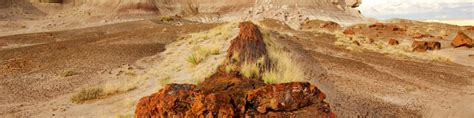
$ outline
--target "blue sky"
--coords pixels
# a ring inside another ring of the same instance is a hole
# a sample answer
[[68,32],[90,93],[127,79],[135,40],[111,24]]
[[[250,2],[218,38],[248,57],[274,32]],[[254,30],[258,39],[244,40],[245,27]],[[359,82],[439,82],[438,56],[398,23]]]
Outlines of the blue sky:
[[366,16],[381,19],[400,18],[420,20],[474,20],[474,0],[362,0],[362,5],[358,9]]

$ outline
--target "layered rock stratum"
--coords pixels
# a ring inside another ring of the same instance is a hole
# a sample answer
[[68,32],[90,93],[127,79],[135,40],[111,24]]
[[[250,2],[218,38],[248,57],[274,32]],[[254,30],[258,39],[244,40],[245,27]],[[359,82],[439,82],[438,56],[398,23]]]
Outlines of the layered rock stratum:
[[[363,22],[367,21],[356,8],[361,4],[361,0],[272,0],[119,0],[57,0],[52,2],[45,0],[4,0],[0,2],[0,8],[4,9],[7,8],[11,12],[20,12],[24,14],[44,15],[45,14],[57,13],[71,9],[86,10],[90,10],[95,11],[94,14],[108,15],[117,14],[154,14],[172,16],[176,15],[181,16],[191,20],[205,22],[220,22],[238,20],[245,20],[271,18],[283,21],[291,21],[292,24],[299,23],[305,20],[316,19],[329,20],[344,24],[350,24]],[[0,16],[5,17],[8,15],[0,13]],[[9,14],[10,17],[15,14]]]

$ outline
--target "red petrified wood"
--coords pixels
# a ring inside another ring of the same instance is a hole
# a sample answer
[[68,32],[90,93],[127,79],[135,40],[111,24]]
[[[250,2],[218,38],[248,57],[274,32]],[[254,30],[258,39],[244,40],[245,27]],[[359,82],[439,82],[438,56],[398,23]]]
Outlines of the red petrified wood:
[[[333,118],[336,116],[331,111],[329,105],[324,100],[326,95],[320,91],[317,87],[306,82],[297,82],[277,84],[265,84],[260,77],[244,77],[237,72],[227,72],[224,67],[228,65],[233,65],[240,69],[241,63],[254,62],[260,58],[268,56],[263,39],[257,26],[249,22],[245,22],[240,24],[241,31],[239,36],[231,42],[231,47],[228,51],[229,53],[225,64],[220,67],[215,74],[208,78],[198,85],[184,84],[168,84],[157,93],[142,98],[137,105],[135,113],[137,118],[166,118],[170,117],[181,118],[188,117],[205,118],[220,117],[218,118],[261,117],[299,117],[310,116],[314,118]],[[258,67],[265,71],[266,67]],[[241,53],[238,55],[233,55],[237,52]],[[232,62],[235,57],[239,58]],[[299,110],[304,108],[306,110]]]

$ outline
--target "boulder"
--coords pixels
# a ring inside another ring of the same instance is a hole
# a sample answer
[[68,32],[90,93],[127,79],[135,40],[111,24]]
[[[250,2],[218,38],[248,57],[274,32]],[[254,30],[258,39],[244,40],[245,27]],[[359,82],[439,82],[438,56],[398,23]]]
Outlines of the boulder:
[[[228,50],[227,49],[228,54],[228,58],[233,58],[233,57],[237,58],[238,62],[237,63],[243,62],[252,63],[263,57],[266,59],[268,59],[267,55],[266,44],[264,43],[262,35],[260,31],[257,26],[250,22],[241,22],[239,26],[240,30],[239,34],[235,39],[231,41],[231,44]],[[265,60],[265,62],[267,61],[269,60]],[[239,56],[237,57],[234,56]]]
[[343,31],[345,32],[342,32],[346,35],[354,35],[355,33],[353,29],[351,28],[349,28]]
[[[162,117],[229,117],[252,116],[254,115],[263,116],[273,115],[269,111],[277,114],[283,112],[291,112],[311,105],[318,106],[318,110],[309,112],[308,114],[312,114],[316,117],[334,116],[328,104],[323,101],[327,96],[316,87],[306,82],[291,82],[293,83],[273,84],[259,87],[255,89],[251,88],[244,91],[235,93],[239,90],[225,90],[206,94],[202,91],[200,91],[199,85],[181,84],[171,84],[167,85],[157,93],[148,96],[141,99],[137,105],[135,113],[137,118]],[[280,114],[276,116],[283,117],[284,114]]]
[[437,50],[441,49],[441,44],[440,42],[432,41],[414,41],[412,44],[413,51],[420,52],[426,52],[428,50]]
[[382,23],[374,23],[374,24],[367,26],[370,28],[383,28],[386,26]]
[[458,32],[456,36],[451,43],[452,46],[454,47],[458,47],[465,46],[470,48],[473,47],[474,43],[473,45],[472,39],[462,32]]
[[474,31],[474,26],[466,26],[466,30],[470,31]]
[[391,38],[393,39],[389,39],[388,44],[391,45],[399,45],[399,41],[395,39]]
[[421,41],[414,41],[412,44],[413,51],[420,52],[426,52],[428,50],[427,45],[428,45],[427,42]]
[[406,31],[406,29],[398,27],[397,25],[391,24],[376,23],[368,26],[368,27],[372,29],[378,30],[389,31]]
[[199,91],[195,89],[196,87],[195,85],[187,84],[170,84],[163,87],[159,92],[147,97],[140,99],[135,111],[136,116],[141,118],[158,117],[185,117],[193,114],[189,114],[192,110],[193,107],[199,107],[199,103],[194,103],[204,96]]
[[330,21],[325,21],[327,22],[321,23],[319,27],[321,28],[334,29],[339,29],[341,27],[338,23]]
[[308,20],[310,21],[306,21],[301,24],[301,29],[305,30],[312,29],[317,29],[319,28],[331,31],[340,30],[342,29],[341,25],[338,24],[338,23],[331,21],[314,20]]
[[353,41],[352,43],[355,45],[360,46],[361,44],[360,45],[359,41]]
[[246,98],[250,106],[254,108],[260,113],[265,113],[269,110],[274,111],[291,111],[314,104],[318,104],[322,103],[326,96],[316,87],[308,83],[294,82],[292,83],[276,84],[264,86],[250,91]]
[[429,34],[417,33],[416,33],[411,37],[415,39],[429,38],[432,38],[435,37]]
[[427,46],[429,50],[440,50],[441,48],[441,43],[439,42],[427,42]]

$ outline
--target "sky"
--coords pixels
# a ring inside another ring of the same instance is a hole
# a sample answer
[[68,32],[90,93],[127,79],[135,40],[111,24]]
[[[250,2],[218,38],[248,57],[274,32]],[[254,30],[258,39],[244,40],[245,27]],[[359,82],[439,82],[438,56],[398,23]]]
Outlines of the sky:
[[393,18],[400,18],[418,20],[474,20],[474,0],[362,0],[362,5],[358,9],[366,16],[383,20]]

